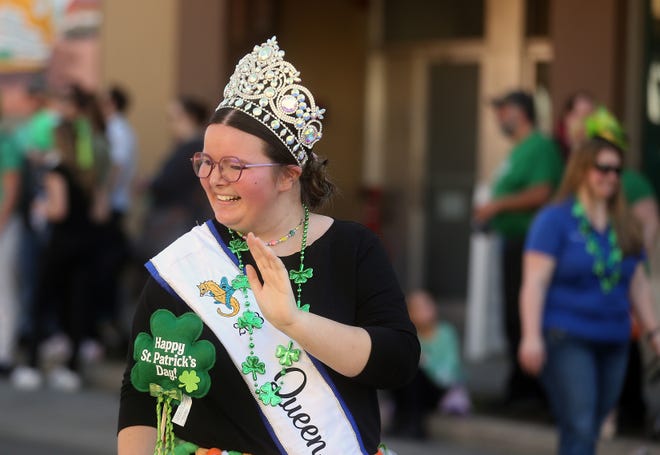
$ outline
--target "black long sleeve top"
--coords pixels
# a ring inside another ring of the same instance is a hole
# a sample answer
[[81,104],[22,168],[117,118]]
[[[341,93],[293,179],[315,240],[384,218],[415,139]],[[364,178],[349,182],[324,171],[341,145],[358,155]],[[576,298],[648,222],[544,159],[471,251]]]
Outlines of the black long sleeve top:
[[[302,287],[302,303],[309,303],[311,312],[345,324],[362,327],[369,333],[372,343],[371,353],[363,371],[351,379],[328,368],[328,373],[353,416],[356,422],[366,449],[370,453],[376,453],[380,438],[380,421],[376,390],[380,388],[396,388],[411,380],[417,368],[420,348],[415,329],[408,316],[402,292],[381,242],[371,231],[357,223],[335,220],[329,230],[305,249],[305,267],[313,267],[315,276]],[[199,339],[209,339],[216,347],[216,364],[210,371],[212,385],[208,395],[194,401],[185,427],[174,426],[176,436],[204,447],[216,447],[258,454],[279,453],[262,422],[255,398],[224,348],[207,326]],[[130,383],[130,371],[134,364],[131,344],[121,395],[119,429],[135,425],[155,426],[155,398],[137,391]],[[133,327],[132,340],[142,331],[149,332],[149,318],[156,309],[165,308],[178,315],[190,310],[186,305],[169,294],[154,279],[149,279],[139,301]],[[298,253],[281,258],[287,269],[298,268],[300,257]],[[216,227],[227,245],[230,239],[227,229],[216,222]],[[244,263],[255,264],[252,256],[247,252],[242,254]]]

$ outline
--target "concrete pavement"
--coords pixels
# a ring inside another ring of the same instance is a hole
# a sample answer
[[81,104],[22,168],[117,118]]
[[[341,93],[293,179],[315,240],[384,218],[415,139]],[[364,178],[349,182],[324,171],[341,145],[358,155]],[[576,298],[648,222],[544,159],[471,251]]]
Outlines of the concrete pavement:
[[[0,381],[0,406],[3,410],[0,414],[0,454],[7,455],[46,453],[50,455],[110,455],[116,453],[116,439],[115,435],[118,394],[114,391],[97,388],[89,389],[76,393],[56,393],[48,389],[43,389],[31,392],[18,392],[5,381]],[[489,451],[436,441],[424,443],[405,441],[387,440],[388,445],[395,449],[399,455],[501,455],[502,452]]]
[[[0,381],[0,455],[10,455],[45,453],[52,455],[108,455],[116,453],[116,420],[118,405],[118,391],[122,368],[121,364],[103,363],[88,369],[86,378],[94,385],[76,393],[64,393],[45,388],[28,392],[15,390],[5,379]],[[484,450],[469,444],[456,445],[450,442],[432,441],[422,443],[389,439],[385,442],[401,455],[502,455],[503,452]]]
[[108,455],[116,453],[116,440],[115,433],[117,410],[117,394],[107,390],[97,389],[88,389],[75,393],[59,393],[46,388],[29,392],[17,391],[6,381],[0,381],[0,453],[8,455],[27,453],[41,453],[39,449],[45,449],[42,453],[54,454],[97,455]]
[[[513,420],[486,416],[476,415],[466,419],[459,419],[435,416],[431,420],[431,434],[435,440],[449,441],[459,447],[477,447],[490,450],[495,454],[510,455],[554,455],[556,448],[556,434],[553,426],[517,420]],[[660,446],[647,440],[616,437],[612,440],[601,441],[598,450],[598,455],[660,455]]]
[[[107,455],[116,453],[116,419],[118,404],[118,392],[122,369],[121,363],[104,362],[87,369],[87,379],[93,386],[73,394],[55,392],[46,388],[31,392],[16,391],[5,380],[0,382],[0,454],[47,453],[51,455]],[[428,421],[431,439],[423,443],[390,439],[384,440],[400,455],[550,455],[554,453],[555,433],[551,425],[477,414],[467,418],[452,418],[435,415]],[[617,438],[601,444],[599,455],[660,455],[660,446],[646,441]],[[497,387],[498,379],[496,374],[483,370],[479,377],[486,384]],[[481,368],[489,368],[487,361]],[[644,446],[647,452],[641,451]]]

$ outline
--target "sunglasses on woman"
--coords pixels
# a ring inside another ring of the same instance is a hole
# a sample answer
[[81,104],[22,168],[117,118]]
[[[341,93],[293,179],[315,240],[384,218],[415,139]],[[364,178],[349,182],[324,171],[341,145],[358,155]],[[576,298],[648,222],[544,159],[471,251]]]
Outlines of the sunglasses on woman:
[[611,173],[618,175],[616,176],[620,176],[622,172],[622,168],[623,167],[604,164],[595,163],[592,167],[600,173],[604,175]]

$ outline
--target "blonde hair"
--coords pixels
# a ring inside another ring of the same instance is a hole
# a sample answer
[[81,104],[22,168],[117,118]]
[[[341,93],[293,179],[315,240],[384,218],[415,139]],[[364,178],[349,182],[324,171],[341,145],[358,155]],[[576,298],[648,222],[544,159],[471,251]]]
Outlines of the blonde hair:
[[[578,193],[578,190],[585,184],[587,173],[596,163],[596,157],[602,150],[607,149],[615,151],[623,164],[623,154],[621,150],[610,142],[600,138],[592,138],[581,145],[571,153],[565,172],[556,197],[557,202],[562,202]],[[629,213],[629,209],[623,195],[621,180],[618,189],[607,202],[608,214],[618,238],[619,246],[625,255],[639,254],[642,250],[643,246],[641,231],[638,221]]]

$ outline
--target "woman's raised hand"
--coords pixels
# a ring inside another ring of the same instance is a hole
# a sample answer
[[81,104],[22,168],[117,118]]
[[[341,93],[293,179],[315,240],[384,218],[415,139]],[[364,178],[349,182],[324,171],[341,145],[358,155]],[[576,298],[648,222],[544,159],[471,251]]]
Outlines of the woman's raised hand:
[[264,317],[277,328],[281,330],[294,323],[300,312],[297,308],[295,299],[286,268],[278,256],[257,237],[250,233],[246,236],[248,246],[263,280],[263,284],[259,279],[256,270],[250,265],[246,265],[246,274]]

